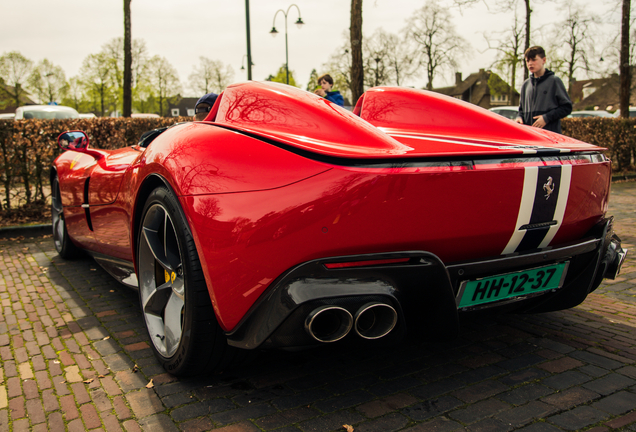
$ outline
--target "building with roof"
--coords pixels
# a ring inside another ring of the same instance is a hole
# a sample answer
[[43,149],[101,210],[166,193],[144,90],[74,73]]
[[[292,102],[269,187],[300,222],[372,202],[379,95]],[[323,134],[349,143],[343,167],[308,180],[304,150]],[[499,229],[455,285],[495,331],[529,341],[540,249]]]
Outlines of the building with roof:
[[519,93],[514,89],[512,100],[510,100],[509,95],[510,86],[495,73],[481,68],[479,72],[470,74],[464,81],[460,72],[456,72],[456,81],[454,86],[433,89],[433,91],[453,97],[477,105],[486,109],[499,106],[509,106],[519,105]]

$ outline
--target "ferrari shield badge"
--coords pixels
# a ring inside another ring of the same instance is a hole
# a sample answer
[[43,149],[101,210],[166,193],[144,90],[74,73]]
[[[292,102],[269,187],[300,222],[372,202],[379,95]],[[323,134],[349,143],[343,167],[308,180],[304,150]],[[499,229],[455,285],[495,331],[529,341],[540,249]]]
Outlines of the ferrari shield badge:
[[548,177],[547,181],[543,186],[543,188],[546,193],[545,197],[547,201],[548,200],[553,192],[555,187],[552,177]]

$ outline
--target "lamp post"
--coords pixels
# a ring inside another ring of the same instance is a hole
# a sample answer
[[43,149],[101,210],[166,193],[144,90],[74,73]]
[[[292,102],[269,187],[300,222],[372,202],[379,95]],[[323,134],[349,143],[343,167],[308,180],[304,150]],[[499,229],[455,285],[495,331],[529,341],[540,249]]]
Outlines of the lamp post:
[[248,80],[252,80],[252,71],[251,66],[253,65],[252,61],[251,52],[250,24],[249,13],[249,0],[245,0],[246,6],[245,5],[246,10],[246,29],[247,49],[247,53],[248,63],[247,70]]
[[[248,58],[248,80],[251,80],[251,66],[254,66],[254,62],[253,64]],[[242,65],[240,69],[242,71],[246,70],[245,69],[245,59],[250,57],[249,55],[245,54],[244,54],[242,58]]]
[[286,84],[289,84],[289,79],[288,56],[288,47],[287,24],[287,17],[290,10],[294,5],[298,11],[299,17],[295,24],[300,29],[304,23],[301,18],[300,8],[295,4],[291,4],[285,12],[281,8],[275,13],[274,17],[272,30],[270,32],[274,38],[278,33],[275,27],[275,21],[277,16],[279,12],[282,12],[285,18],[285,37],[286,57],[286,61],[285,65],[286,71]]

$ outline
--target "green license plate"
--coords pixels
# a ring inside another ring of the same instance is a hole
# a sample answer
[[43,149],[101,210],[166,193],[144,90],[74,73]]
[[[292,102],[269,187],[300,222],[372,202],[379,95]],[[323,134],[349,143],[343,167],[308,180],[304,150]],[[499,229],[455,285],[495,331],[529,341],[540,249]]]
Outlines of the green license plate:
[[457,299],[458,308],[464,308],[535,293],[560,288],[565,278],[568,262],[516,272],[510,273],[469,281],[465,281],[461,283]]

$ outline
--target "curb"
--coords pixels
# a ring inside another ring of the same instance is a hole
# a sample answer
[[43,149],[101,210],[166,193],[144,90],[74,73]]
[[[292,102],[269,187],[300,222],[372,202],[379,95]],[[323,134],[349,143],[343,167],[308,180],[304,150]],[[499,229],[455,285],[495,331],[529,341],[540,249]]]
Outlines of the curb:
[[621,174],[613,175],[612,178],[612,182],[617,181],[631,180],[636,179],[636,173],[630,173],[628,174]]
[[47,234],[51,234],[52,230],[52,224],[40,224],[38,225],[16,226],[4,227],[0,228],[0,239],[16,238],[21,236],[26,237],[35,237]]

